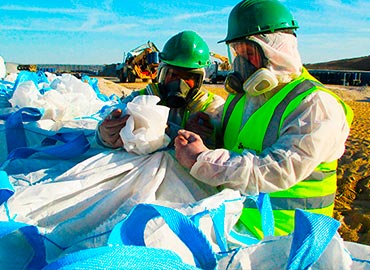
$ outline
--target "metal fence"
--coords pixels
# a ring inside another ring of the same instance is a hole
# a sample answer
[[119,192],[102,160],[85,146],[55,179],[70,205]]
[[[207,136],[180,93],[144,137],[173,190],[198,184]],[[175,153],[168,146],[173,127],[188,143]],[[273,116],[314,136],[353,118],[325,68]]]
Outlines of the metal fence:
[[316,78],[321,82],[325,84],[332,84],[350,86],[370,86],[370,71],[336,70],[321,70],[313,69],[308,71]]

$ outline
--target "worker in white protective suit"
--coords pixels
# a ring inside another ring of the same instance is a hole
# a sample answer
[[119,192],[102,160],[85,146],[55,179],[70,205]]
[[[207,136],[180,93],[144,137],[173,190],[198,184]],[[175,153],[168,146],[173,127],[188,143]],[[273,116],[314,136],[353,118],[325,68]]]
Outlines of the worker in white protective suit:
[[[197,134],[181,129],[175,141],[176,157],[181,164],[190,169],[191,176],[214,187],[235,189],[246,195],[255,195],[266,192],[270,195],[275,224],[275,235],[284,235],[292,232],[294,228],[294,212],[296,208],[332,216],[336,189],[336,176],[337,160],[343,155],[353,116],[352,110],[338,97],[327,89],[311,75],[302,65],[295,32],[298,26],[291,13],[278,0],[247,0],[241,2],[234,7],[229,16],[227,36],[224,40],[229,48],[234,70],[225,81],[225,87],[229,94],[224,106],[223,119],[223,148],[212,150],[208,149]],[[263,237],[260,214],[255,204],[246,201],[242,214],[236,227],[254,234],[259,240]]]
[[6,68],[4,59],[0,56],[0,79],[4,79],[6,76]]

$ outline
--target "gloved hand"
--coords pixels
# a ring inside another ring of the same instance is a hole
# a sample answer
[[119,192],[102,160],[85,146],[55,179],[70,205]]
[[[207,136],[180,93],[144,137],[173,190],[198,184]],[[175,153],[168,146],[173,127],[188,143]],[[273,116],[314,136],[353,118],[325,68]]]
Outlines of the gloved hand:
[[212,140],[213,130],[214,132],[214,127],[212,123],[211,124],[211,119],[209,115],[203,112],[197,112],[196,114],[191,117],[190,117],[185,126],[186,130],[188,130],[196,133],[201,137],[203,141],[207,142]]
[[201,137],[197,134],[193,132],[185,130],[179,130],[178,135],[175,139],[174,146],[175,144],[175,155],[180,164],[185,167],[189,169],[194,165],[199,154],[209,149],[203,144]]
[[119,133],[122,128],[126,125],[126,122],[129,117],[129,115],[124,115],[126,116],[121,117],[122,110],[120,109],[116,109],[111,112],[103,121],[98,128],[100,137],[104,144],[112,148],[118,148],[123,146],[123,143]]

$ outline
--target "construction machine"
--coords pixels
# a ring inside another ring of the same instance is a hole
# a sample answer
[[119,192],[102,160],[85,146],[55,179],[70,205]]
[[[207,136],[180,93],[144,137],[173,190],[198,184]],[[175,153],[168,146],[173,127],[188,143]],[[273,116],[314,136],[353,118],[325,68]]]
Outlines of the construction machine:
[[21,64],[17,66],[17,69],[20,71],[27,71],[36,72],[37,70],[37,65],[33,64]]
[[231,71],[231,66],[229,62],[228,57],[218,54],[214,52],[210,52],[210,56],[216,59],[210,66],[206,71],[208,81],[212,83],[224,82],[228,73]]
[[117,75],[121,82],[135,82],[137,78],[145,82],[150,80],[155,82],[159,63],[159,51],[153,42],[149,41],[129,51],[126,56],[124,53],[124,58],[123,62],[116,67]]

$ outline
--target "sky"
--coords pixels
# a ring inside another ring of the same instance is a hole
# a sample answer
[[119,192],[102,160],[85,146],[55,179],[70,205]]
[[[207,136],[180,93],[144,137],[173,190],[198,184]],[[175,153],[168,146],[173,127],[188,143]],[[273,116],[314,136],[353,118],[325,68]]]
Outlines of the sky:
[[[151,40],[160,50],[171,36],[183,30],[193,30],[203,37],[213,52],[227,56],[226,44],[217,42],[226,37],[228,16],[231,10],[240,0],[210,0],[194,1],[186,0],[176,1],[161,0],[151,1],[117,0],[93,0],[89,1],[73,0],[0,0],[0,54],[6,62],[26,64],[109,64],[121,62],[125,53]],[[299,49],[303,63],[315,63],[370,55],[370,0],[280,0],[284,5],[288,7],[300,26],[297,32]]]

